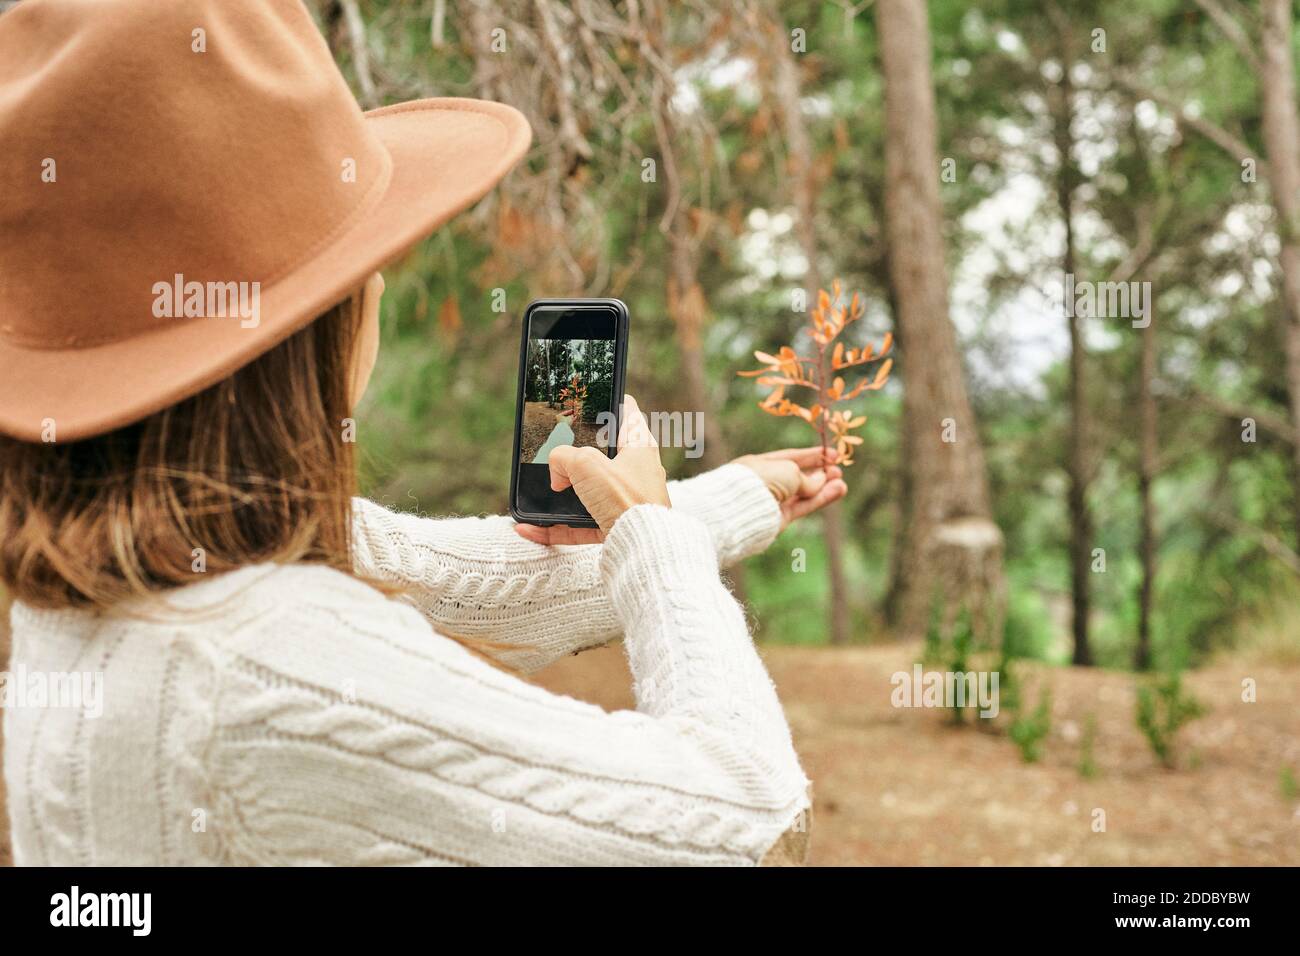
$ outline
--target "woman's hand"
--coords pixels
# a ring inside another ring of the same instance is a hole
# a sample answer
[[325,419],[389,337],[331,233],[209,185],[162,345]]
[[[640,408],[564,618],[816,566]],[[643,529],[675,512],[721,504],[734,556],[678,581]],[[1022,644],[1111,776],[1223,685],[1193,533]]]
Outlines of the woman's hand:
[[843,497],[847,491],[841,468],[833,464],[839,454],[833,449],[814,446],[800,449],[786,449],[738,458],[734,463],[744,465],[757,473],[767,486],[780,506],[782,531],[794,520],[816,511]]
[[624,396],[617,455],[612,459],[596,447],[558,446],[548,456],[552,490],[558,492],[572,486],[579,499],[599,525],[599,529],[516,524],[515,531],[528,540],[547,545],[599,543],[625,511],[639,504],[657,504],[670,507],[666,476],[657,447],[643,413],[631,396]]

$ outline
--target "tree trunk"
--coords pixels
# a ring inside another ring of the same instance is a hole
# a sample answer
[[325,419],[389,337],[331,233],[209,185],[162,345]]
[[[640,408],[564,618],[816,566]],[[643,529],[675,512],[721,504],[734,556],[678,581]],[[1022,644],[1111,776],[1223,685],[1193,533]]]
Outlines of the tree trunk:
[[[789,46],[789,35],[778,18],[767,23],[771,52],[774,59],[774,87],[783,120],[794,204],[796,213],[795,231],[808,267],[804,280],[809,308],[814,303],[823,280],[818,269],[818,248],[815,225],[817,186],[813,150],[801,106],[799,67]],[[840,502],[823,509],[821,516],[826,553],[829,594],[828,626],[830,643],[838,645],[847,644],[851,636],[851,606],[844,570],[844,510]]]
[[1134,665],[1138,671],[1148,670],[1151,663],[1151,624],[1156,572],[1155,514],[1152,488],[1157,468],[1157,411],[1152,387],[1156,369],[1155,310],[1152,304],[1148,324],[1142,331],[1141,357],[1139,381],[1139,425],[1140,429],[1139,488],[1141,507],[1140,551],[1142,574],[1139,598],[1139,626]]
[[701,460],[705,468],[716,467],[727,462],[730,456],[726,441],[720,431],[708,392],[706,369],[701,335],[706,306],[697,279],[693,250],[685,233],[687,226],[682,215],[674,220],[669,233],[670,269],[667,294],[669,313],[675,325],[681,372],[681,392],[688,411],[703,413],[704,439]]
[[949,319],[939,186],[939,158],[928,24],[923,0],[880,0],[875,4],[885,91],[886,226],[890,250],[891,279],[898,297],[897,321],[907,348],[900,357],[905,383],[903,418],[911,443],[911,519],[900,563],[900,636],[922,636],[935,610],[945,631],[960,612],[967,611],[977,632],[993,637],[1000,632],[1003,613],[1002,534],[992,520],[983,453],[966,389],[955,331]]
[[842,502],[836,502],[822,510],[823,530],[826,548],[830,603],[828,621],[830,643],[840,645],[849,643],[851,636],[851,610],[848,604],[848,589],[844,571],[844,537],[843,532],[844,512]]
[[[682,376],[682,392],[690,412],[702,412],[704,424],[704,440],[701,459],[705,469],[717,467],[729,460],[730,452],[717,421],[708,393],[705,361],[701,338],[706,306],[697,279],[694,254],[687,232],[688,224],[681,206],[669,226],[670,266],[667,295],[669,313],[675,325]],[[736,565],[725,571],[738,602],[745,604],[747,597],[747,579],[743,565]]]
[[665,212],[659,226],[667,241],[669,256],[666,296],[669,314],[675,328],[681,371],[681,394],[688,411],[703,414],[704,438],[701,460],[705,468],[715,467],[729,460],[727,444],[721,432],[709,397],[702,336],[708,308],[699,285],[687,206],[683,192],[683,180],[675,147],[680,140],[670,105],[672,91],[667,84],[659,83],[652,94],[653,119],[667,194]]
[[[899,485],[895,503],[895,521],[890,557],[889,586],[882,605],[885,622],[895,633],[901,628],[903,588],[903,556],[906,550],[905,545],[911,534],[912,512],[915,498],[912,483],[912,444],[908,429],[903,427],[898,437]],[[882,252],[886,275],[884,282],[895,343],[895,353],[900,354],[907,348],[898,319],[899,311],[897,292],[891,278],[891,259],[887,242]],[[884,221],[883,196],[882,205],[878,212],[879,221]]]
[[[728,462],[730,452],[709,394],[702,335],[707,315],[707,305],[698,281],[696,257],[683,187],[683,176],[676,149],[681,140],[670,105],[673,91],[671,81],[660,78],[655,81],[651,96],[651,116],[660,153],[660,167],[664,177],[666,190],[665,210],[660,221],[660,230],[668,243],[667,308],[675,329],[681,376],[681,392],[687,411],[701,413],[703,420],[703,443],[700,461],[706,470]],[[736,597],[743,604],[746,599],[746,577],[742,564],[728,570],[727,574]],[[649,44],[665,62],[671,62],[661,24],[646,37]]]
[[[1092,658],[1089,640],[1092,526],[1088,497],[1089,463],[1087,455],[1086,348],[1082,332],[1082,320],[1066,302],[1070,343],[1069,395],[1071,418],[1068,456],[1070,536],[1070,557],[1072,597],[1073,664],[1092,665]],[[1072,206],[1076,179],[1072,156],[1074,141],[1071,128],[1074,102],[1071,76],[1072,59],[1069,53],[1068,23],[1061,23],[1062,74],[1054,118],[1054,136],[1060,164],[1057,182],[1057,199],[1065,231],[1063,276],[1075,276],[1075,248],[1072,224]],[[1066,296],[1071,286],[1065,283]]]
[[1297,479],[1295,491],[1296,522],[1300,527],[1300,129],[1297,124],[1295,93],[1295,72],[1292,51],[1292,6],[1290,0],[1262,0],[1263,25],[1261,35],[1261,91],[1262,133],[1267,155],[1271,197],[1278,221],[1283,300],[1281,326],[1287,388],[1291,411],[1293,471]]

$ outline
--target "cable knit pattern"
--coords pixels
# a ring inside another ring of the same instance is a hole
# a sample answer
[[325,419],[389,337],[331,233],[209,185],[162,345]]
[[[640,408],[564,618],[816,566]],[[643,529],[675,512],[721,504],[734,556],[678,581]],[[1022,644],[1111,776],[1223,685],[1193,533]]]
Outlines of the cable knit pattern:
[[[599,546],[544,547],[520,538],[508,517],[429,519],[387,510],[372,502],[357,498],[355,505],[355,567],[360,574],[415,586],[411,601],[437,629],[463,636],[484,639],[509,646],[485,648],[511,666],[529,674],[563,656],[601,645],[619,636],[622,630],[598,571]],[[730,463],[693,479],[669,483],[674,510],[693,515],[709,528],[719,564],[724,568],[765,549],[775,537],[780,513],[770,493],[751,468]]]
[[[748,469],[726,468],[672,487],[674,509],[639,505],[620,518],[603,547],[549,549],[518,539],[504,519],[421,520],[358,502],[357,569],[407,583],[409,596],[389,600],[359,579],[317,565],[255,566],[172,591],[164,608],[130,607],[113,616],[13,607],[13,671],[99,671],[105,692],[102,717],[67,708],[11,708],[5,712],[5,765],[17,862],[25,864],[754,864],[808,808],[807,789],[774,689],[747,634],[742,611],[719,579],[718,567],[772,540],[779,520],[774,502]],[[534,687],[438,635],[437,627],[493,637],[530,668],[623,632],[635,685],[637,711],[611,712]]]

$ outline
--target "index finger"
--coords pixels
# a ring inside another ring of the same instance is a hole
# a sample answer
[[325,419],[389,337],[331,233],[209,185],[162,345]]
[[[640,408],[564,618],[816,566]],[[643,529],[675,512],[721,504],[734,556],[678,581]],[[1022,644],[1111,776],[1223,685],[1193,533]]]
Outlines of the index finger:
[[519,536],[536,543],[546,545],[566,545],[597,544],[603,542],[604,534],[599,529],[585,528],[576,528],[564,525],[542,526],[520,523],[516,523],[513,528]]
[[761,453],[758,457],[774,460],[790,460],[802,469],[815,468],[834,462],[839,457],[836,449],[829,447],[824,448],[820,445],[803,448],[795,448],[783,449]]

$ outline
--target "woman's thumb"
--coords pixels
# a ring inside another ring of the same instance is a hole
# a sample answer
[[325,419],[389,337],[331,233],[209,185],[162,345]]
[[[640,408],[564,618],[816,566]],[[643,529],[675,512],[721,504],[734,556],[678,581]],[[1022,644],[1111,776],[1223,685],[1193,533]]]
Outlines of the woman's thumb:
[[633,397],[625,394],[623,402],[617,448],[657,447],[646,417]]
[[560,445],[551,450],[547,460],[550,471],[550,479],[551,489],[556,492],[561,492],[573,484],[572,478],[573,470],[575,466],[578,449],[569,445]]

